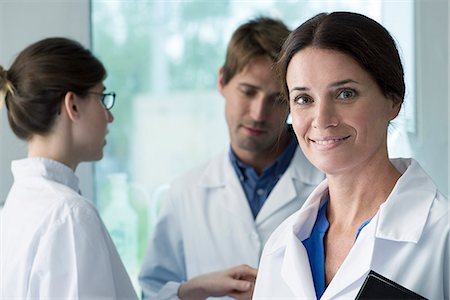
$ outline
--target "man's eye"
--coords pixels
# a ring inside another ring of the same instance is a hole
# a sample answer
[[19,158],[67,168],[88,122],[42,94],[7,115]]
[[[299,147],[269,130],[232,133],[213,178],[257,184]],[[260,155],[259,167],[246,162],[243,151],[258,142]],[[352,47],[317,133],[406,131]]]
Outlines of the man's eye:
[[275,105],[284,105],[285,103],[285,102],[282,95],[280,94],[275,94],[269,97],[269,101]]
[[338,99],[349,99],[353,98],[357,95],[356,91],[352,90],[353,89],[345,89],[340,91],[337,96]]
[[256,90],[248,88],[241,88],[240,90],[242,94],[248,97],[251,97],[255,95],[256,94]]

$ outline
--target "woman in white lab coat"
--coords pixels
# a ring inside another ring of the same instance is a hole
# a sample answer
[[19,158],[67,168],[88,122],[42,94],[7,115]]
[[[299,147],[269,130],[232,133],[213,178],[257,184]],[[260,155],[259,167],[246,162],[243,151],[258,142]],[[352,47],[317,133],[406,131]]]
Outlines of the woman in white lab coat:
[[63,38],[48,38],[32,44],[20,53],[7,72],[0,66],[0,88],[11,128],[16,135],[27,142],[29,157],[11,162],[14,181],[2,211],[0,264],[0,299],[137,299],[134,289],[109,235],[94,206],[81,195],[75,170],[79,162],[99,160],[102,156],[108,124],[114,120],[109,110],[114,105],[115,93],[104,93],[103,81],[106,76],[106,72],[101,62],[77,42]]
[[449,299],[449,211],[448,202],[417,162],[412,159],[388,159],[387,132],[389,123],[398,115],[405,93],[403,70],[395,43],[389,33],[378,23],[364,16],[353,13],[339,12],[328,14],[319,14],[298,27],[285,42],[278,65],[286,99],[290,104],[294,130],[302,150],[312,163],[327,174],[327,179],[316,188],[301,209],[282,223],[271,236],[263,251],[253,299],[355,299],[366,277],[371,270],[428,299]]

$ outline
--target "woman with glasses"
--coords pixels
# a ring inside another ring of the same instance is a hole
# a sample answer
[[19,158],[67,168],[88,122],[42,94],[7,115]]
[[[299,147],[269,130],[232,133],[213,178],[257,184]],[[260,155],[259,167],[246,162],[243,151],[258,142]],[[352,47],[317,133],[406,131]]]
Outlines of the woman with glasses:
[[27,142],[29,157],[12,162],[13,184],[2,211],[0,261],[0,299],[137,299],[128,275],[108,233],[95,208],[80,192],[78,179],[75,173],[78,164],[85,161],[95,161],[102,158],[108,124],[114,120],[109,110],[114,105],[115,93],[104,93],[105,88],[102,82],[107,74],[101,62],[77,42],[62,38],[48,38],[32,44],[20,53],[8,71],[0,67],[0,100],[5,103],[9,123],[16,136]]

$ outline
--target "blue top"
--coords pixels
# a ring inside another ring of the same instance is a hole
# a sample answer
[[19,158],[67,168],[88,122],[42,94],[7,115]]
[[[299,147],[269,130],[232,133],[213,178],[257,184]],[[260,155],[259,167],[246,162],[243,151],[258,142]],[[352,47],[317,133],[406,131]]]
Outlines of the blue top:
[[[306,249],[310,263],[313,280],[317,298],[320,299],[325,290],[325,262],[324,239],[329,227],[329,223],[327,219],[326,212],[328,201],[325,201],[319,210],[316,221],[311,233],[310,237],[302,241],[303,244]],[[357,239],[362,229],[369,223],[371,219],[365,221],[359,228],[355,240]]]
[[274,163],[264,169],[260,177],[253,168],[245,164],[238,159],[236,155],[230,147],[229,156],[234,169],[241,183],[254,218],[256,217],[272,190],[276,184],[288,167],[298,146],[296,139],[295,139],[291,133],[291,138],[287,147]]

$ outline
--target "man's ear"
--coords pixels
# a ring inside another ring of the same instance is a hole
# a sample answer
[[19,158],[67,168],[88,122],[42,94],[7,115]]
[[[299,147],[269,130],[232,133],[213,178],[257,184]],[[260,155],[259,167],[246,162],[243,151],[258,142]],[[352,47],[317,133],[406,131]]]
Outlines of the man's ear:
[[218,77],[218,81],[217,85],[219,93],[223,96],[224,96],[223,91],[223,90],[225,86],[225,84],[223,82],[223,73],[224,71],[222,66],[219,70]]
[[61,111],[64,111],[65,113],[71,121],[75,121],[79,119],[79,100],[75,93],[71,92],[67,92],[65,96],[64,97],[61,107]]

